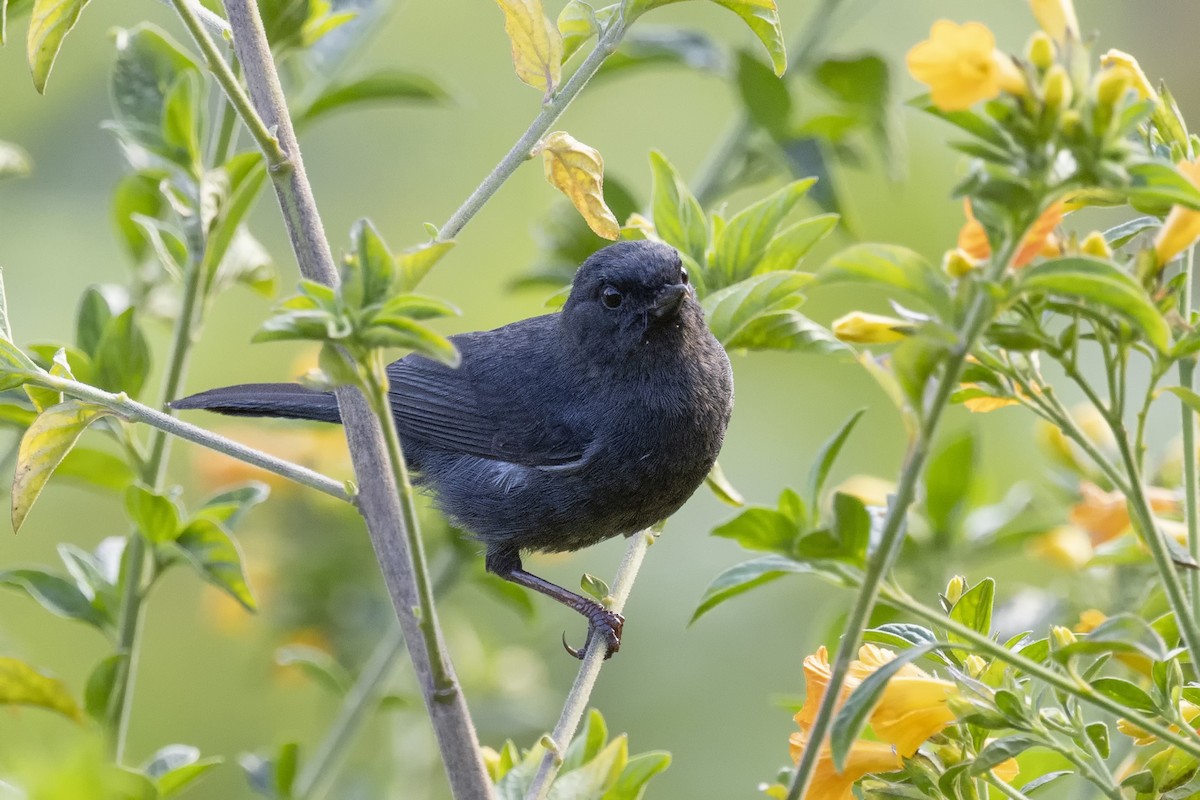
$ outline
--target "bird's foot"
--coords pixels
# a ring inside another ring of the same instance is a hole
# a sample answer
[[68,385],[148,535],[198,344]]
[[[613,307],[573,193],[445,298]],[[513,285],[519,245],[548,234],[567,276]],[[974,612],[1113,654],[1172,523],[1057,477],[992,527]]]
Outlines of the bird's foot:
[[576,649],[570,646],[563,635],[563,645],[567,652],[575,658],[582,660],[592,643],[594,637],[599,637],[606,645],[605,659],[611,658],[620,648],[620,637],[623,629],[624,617],[596,603],[579,610],[588,620],[589,624],[588,635],[582,648]]

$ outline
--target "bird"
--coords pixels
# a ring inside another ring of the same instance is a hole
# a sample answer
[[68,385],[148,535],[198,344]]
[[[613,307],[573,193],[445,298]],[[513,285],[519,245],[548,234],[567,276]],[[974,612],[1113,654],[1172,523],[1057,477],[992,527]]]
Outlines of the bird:
[[[491,330],[450,336],[462,359],[455,368],[413,352],[387,366],[390,407],[413,478],[454,525],[484,543],[486,571],[543,594],[580,613],[588,622],[587,640],[578,651],[562,640],[570,654],[581,659],[596,636],[604,640],[607,659],[619,649],[625,618],[599,603],[524,570],[522,552],[572,552],[615,536],[629,536],[666,519],[685,503],[711,471],[722,445],[733,408],[733,373],[725,350],[710,331],[678,251],[652,240],[631,240],[601,248],[581,263],[561,311],[525,319]],[[174,401],[174,409],[203,409],[228,415],[295,418],[340,423],[334,394],[296,384],[260,383],[217,388]]]

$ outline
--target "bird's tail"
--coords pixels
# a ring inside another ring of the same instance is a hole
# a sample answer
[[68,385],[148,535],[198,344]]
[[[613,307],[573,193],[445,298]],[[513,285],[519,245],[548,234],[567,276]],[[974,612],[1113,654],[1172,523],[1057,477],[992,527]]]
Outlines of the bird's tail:
[[175,409],[203,409],[232,416],[276,417],[311,420],[338,423],[342,422],[334,393],[311,390],[297,384],[265,383],[261,384],[245,384],[214,389],[172,401],[169,405]]

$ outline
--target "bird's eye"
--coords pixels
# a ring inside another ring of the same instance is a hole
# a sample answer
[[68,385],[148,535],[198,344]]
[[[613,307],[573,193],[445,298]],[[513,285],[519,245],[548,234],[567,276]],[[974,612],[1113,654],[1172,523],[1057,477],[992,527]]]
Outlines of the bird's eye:
[[623,298],[622,293],[613,286],[605,286],[601,292],[601,299],[604,306],[610,309],[615,309],[621,305]]
[[687,271],[685,267],[681,267],[680,272],[680,279],[681,283],[685,285],[689,283],[689,276]]

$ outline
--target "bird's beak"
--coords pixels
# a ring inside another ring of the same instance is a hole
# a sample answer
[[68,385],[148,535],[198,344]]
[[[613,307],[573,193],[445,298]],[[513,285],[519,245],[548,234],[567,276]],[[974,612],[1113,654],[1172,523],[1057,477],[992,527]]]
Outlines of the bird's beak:
[[674,316],[678,311],[689,292],[689,287],[683,283],[664,286],[659,292],[651,309],[651,315],[656,319]]

